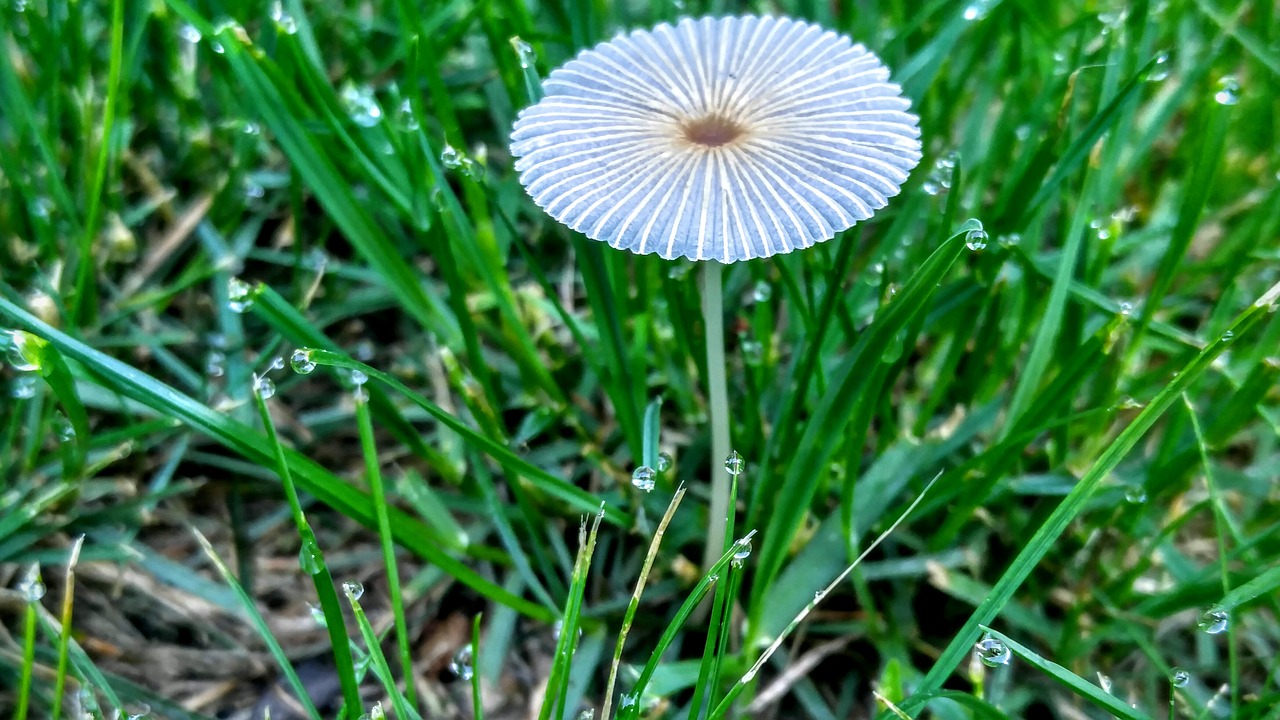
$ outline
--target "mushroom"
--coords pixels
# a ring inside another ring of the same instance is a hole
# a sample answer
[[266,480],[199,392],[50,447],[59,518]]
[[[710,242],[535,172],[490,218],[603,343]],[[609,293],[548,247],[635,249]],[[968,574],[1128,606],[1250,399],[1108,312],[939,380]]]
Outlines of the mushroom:
[[876,55],[846,37],[801,20],[766,16],[689,18],[622,35],[580,53],[546,77],[544,98],[519,113],[510,139],[520,180],[535,203],[564,225],[617,249],[701,262],[712,439],[712,501],[705,562],[708,566],[720,556],[731,487],[719,466],[730,453],[723,329],[722,265],[805,249],[869,218],[896,194],[922,156],[918,119]]

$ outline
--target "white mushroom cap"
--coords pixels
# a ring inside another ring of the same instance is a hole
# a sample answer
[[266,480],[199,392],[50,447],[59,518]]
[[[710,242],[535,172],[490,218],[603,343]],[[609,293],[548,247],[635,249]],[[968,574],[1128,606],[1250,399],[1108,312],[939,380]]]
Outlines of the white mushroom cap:
[[866,48],[820,26],[785,18],[746,16],[683,20],[619,36],[584,52],[551,73],[544,83],[546,97],[520,113],[513,130],[511,148],[522,183],[536,203],[558,221],[594,239],[638,253],[727,263],[784,253],[821,242],[869,217],[896,195],[921,157],[918,120],[884,65]]

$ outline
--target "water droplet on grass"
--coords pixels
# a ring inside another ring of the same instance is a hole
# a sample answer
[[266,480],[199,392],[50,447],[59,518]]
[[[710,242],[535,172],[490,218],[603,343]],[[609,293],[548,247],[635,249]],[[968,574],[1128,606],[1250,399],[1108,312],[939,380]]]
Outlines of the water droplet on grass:
[[199,43],[202,38],[202,34],[192,25],[186,24],[181,27],[179,31],[179,37],[186,42],[192,44]]
[[290,365],[294,372],[304,375],[309,374],[314,371],[316,367],[316,363],[311,360],[311,355],[310,351],[303,349],[297,349],[292,354],[290,360]]
[[750,539],[746,539],[739,541],[736,545],[736,549],[731,559],[732,566],[736,568],[741,568],[752,553],[752,543]]
[[518,37],[512,37],[510,41],[517,54],[521,68],[527,69],[533,66],[537,58],[536,53],[531,45]]
[[735,450],[730,453],[725,460],[724,464],[726,471],[735,476],[739,475],[743,472],[745,464],[741,455]]
[[754,285],[753,294],[753,300],[758,303],[766,302],[771,298],[772,292],[772,285],[766,281],[762,280]]
[[1240,85],[1234,76],[1227,76],[1219,79],[1219,88],[1214,97],[1215,101],[1219,104],[1229,106],[1239,103]]
[[1167,79],[1169,75],[1169,56],[1167,52],[1163,52],[1156,58],[1155,63],[1146,78],[1148,82],[1161,82]]
[[29,603],[37,603],[45,596],[46,588],[41,579],[39,566],[36,564],[32,564],[17,585],[17,590],[24,600]]
[[10,394],[13,399],[23,400],[33,398],[36,394],[37,378],[33,375],[23,375],[14,379],[11,388]]
[[324,613],[322,608],[308,603],[309,612],[312,618],[320,628],[328,628],[327,616]]
[[299,553],[299,563],[302,570],[309,575],[314,575],[319,573],[324,569],[318,549],[312,541],[304,541]]
[[642,465],[634,470],[632,477],[632,485],[643,492],[649,492],[653,490],[656,485],[656,471],[651,467]]
[[756,340],[744,340],[741,345],[741,349],[745,363],[750,366],[758,366],[762,362],[763,356],[763,347],[762,343]]
[[1224,332],[1220,339],[1224,342],[1229,342],[1234,339],[1234,332],[1229,330]]
[[231,277],[228,282],[228,308],[234,313],[243,313],[252,307],[256,299],[256,291],[249,283],[237,277]]
[[38,337],[21,330],[14,330],[8,332],[8,338],[6,356],[10,365],[19,372],[36,372],[41,369],[40,350],[41,342]]
[[657,457],[656,468],[660,473],[664,473],[669,470],[672,464],[672,459],[670,455],[662,451]]
[[59,413],[54,416],[53,423],[54,429],[58,437],[61,442],[68,442],[74,440],[75,436],[75,429],[65,415]]
[[1107,675],[1101,672],[1097,672],[1097,676],[1100,688],[1105,692],[1109,694],[1112,692],[1113,683],[1111,678]]
[[1125,495],[1125,500],[1131,504],[1144,504],[1147,500],[1147,495],[1145,489],[1140,486],[1127,488]]
[[970,230],[966,234],[966,247],[972,251],[979,251],[987,248],[988,234],[984,229],[979,228]]
[[1212,606],[1203,612],[1200,616],[1197,623],[1199,628],[1206,633],[1213,635],[1220,634],[1228,629],[1230,624],[1230,616],[1228,611],[1218,606]]
[[472,665],[472,651],[470,646],[466,645],[456,652],[450,664],[449,669],[461,680],[468,681],[472,679],[474,672]]
[[587,708],[579,713],[576,720],[594,720],[595,716],[595,708]]
[[994,668],[1008,665],[1012,658],[1012,653],[1006,644],[995,638],[989,636],[984,638],[976,644],[975,649],[979,659],[985,666]]
[[383,112],[376,99],[372,88],[367,86],[359,86],[349,83],[342,88],[342,102],[353,122],[362,127],[370,128],[378,125],[383,120]]
[[1126,317],[1130,316],[1133,310],[1133,304],[1127,301],[1122,301],[1118,303],[1119,314]]
[[1185,687],[1189,684],[1191,677],[1190,673],[1184,669],[1175,667],[1172,671],[1170,677],[1170,682],[1173,687],[1177,688],[1181,688]]
[[624,709],[628,709],[636,706],[638,698],[635,694],[625,694],[621,695],[619,708]]
[[255,376],[254,383],[254,390],[263,400],[267,400],[273,397],[276,392],[276,388],[274,382],[269,378],[265,376]]
[[363,596],[364,588],[360,582],[356,581],[345,581],[342,586],[344,593],[347,594],[350,600],[357,601]]
[[416,117],[413,112],[411,101],[407,98],[401,102],[397,112],[397,120],[404,131],[414,131],[419,129],[420,125]]

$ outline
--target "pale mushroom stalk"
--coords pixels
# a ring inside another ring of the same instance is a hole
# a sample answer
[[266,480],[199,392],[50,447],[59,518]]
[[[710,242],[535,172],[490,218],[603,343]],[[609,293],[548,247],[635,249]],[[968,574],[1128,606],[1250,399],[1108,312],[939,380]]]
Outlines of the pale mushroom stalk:
[[723,554],[730,499],[730,481],[723,465],[730,452],[730,433],[723,320],[722,265],[714,260],[702,263],[702,288],[701,297],[705,331],[707,378],[711,425],[710,474],[711,482],[710,511],[704,556],[704,567],[709,567]]

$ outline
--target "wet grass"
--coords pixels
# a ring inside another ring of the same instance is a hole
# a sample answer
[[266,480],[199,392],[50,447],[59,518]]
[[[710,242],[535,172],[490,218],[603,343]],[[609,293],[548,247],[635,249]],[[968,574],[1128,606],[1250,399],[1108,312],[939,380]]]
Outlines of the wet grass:
[[[1278,718],[1280,376],[1280,161],[1276,157],[1280,24],[1270,3],[1141,2],[1119,9],[1024,2],[747,5],[494,0],[485,3],[25,2],[0,7],[0,321],[11,349],[0,375],[0,711],[19,718],[150,709],[154,717],[359,717],[379,702],[393,716],[684,717],[1196,717]],[[556,225],[528,200],[512,172],[505,134],[548,70],[617,30],[704,11],[784,11],[850,34],[881,55],[920,113],[926,157],[900,196],[875,218],[810,251],[724,269],[732,445],[744,460],[725,549],[709,576],[701,573],[711,457],[698,277],[692,264],[619,254]],[[655,468],[649,493],[631,483],[638,467]]]

